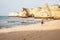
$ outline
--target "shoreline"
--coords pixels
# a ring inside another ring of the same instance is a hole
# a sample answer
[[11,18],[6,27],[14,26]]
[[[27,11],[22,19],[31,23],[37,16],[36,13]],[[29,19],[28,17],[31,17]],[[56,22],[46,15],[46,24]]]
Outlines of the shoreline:
[[47,22],[42,25],[40,23],[36,24],[29,25],[18,27],[20,26],[16,27],[8,28],[4,29],[0,29],[0,40],[60,40],[60,20],[55,20]]
[[[32,29],[30,29],[30,30],[39,30],[40,29],[41,30],[40,28],[43,28],[43,27],[45,28],[45,27],[49,27],[52,26],[55,23],[55,21],[57,21],[56,24],[59,21],[60,24],[60,20],[53,20],[53,21],[46,22],[41,26],[41,23],[37,23],[37,24],[30,24],[30,25],[21,25],[21,26],[11,27],[11,28],[2,28],[2,29],[0,29],[0,33],[2,32],[3,33],[4,30],[9,30],[10,32],[14,30],[14,31],[17,31],[15,30],[16,28],[18,31],[21,29],[21,30],[24,30],[25,29],[25,30],[29,30],[28,28],[32,28]],[[57,26],[60,26],[60,25],[57,24]],[[37,29],[36,27],[38,27]],[[10,29],[12,29],[11,31]],[[46,28],[45,30],[47,30]],[[54,22],[54,23],[53,22]],[[51,24],[52,23],[52,24]],[[49,25],[48,24],[49,24]],[[55,25],[54,25],[55,26]],[[34,29],[35,28],[35,29]],[[19,29],[19,30],[18,30]],[[43,30],[43,29],[42,29]]]

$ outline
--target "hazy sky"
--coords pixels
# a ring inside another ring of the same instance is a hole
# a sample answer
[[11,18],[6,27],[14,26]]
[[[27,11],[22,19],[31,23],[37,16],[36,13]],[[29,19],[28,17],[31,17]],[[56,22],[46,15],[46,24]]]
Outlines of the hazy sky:
[[60,0],[0,0],[0,15],[9,15],[7,14],[11,11],[18,11],[20,9],[18,8],[25,7],[29,8],[33,7],[37,7],[41,6],[46,3],[50,4],[48,5],[55,4],[59,4],[60,6]]

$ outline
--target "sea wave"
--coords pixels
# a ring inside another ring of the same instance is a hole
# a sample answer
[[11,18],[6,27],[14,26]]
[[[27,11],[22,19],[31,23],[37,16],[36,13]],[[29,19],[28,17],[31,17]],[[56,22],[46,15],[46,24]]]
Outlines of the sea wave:
[[9,17],[5,16],[7,17],[3,16],[1,17],[0,18],[0,27],[6,27],[17,26],[24,25],[35,24],[40,22],[40,19],[28,18],[23,18],[13,17]]

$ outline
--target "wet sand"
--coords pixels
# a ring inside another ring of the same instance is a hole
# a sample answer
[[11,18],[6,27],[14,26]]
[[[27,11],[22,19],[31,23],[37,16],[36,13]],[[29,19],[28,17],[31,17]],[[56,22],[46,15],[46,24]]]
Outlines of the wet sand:
[[28,25],[29,26],[25,25],[27,26],[18,27],[14,27],[10,28],[0,29],[0,40],[60,40],[60,20],[52,20],[54,21],[45,22],[42,26],[40,23],[36,24]]

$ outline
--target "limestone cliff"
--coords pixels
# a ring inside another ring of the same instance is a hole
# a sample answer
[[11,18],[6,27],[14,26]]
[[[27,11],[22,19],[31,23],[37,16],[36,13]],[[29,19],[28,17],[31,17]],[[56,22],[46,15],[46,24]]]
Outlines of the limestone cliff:
[[19,14],[17,14],[21,17],[28,17],[28,13],[26,9],[27,8],[20,8],[19,10]]
[[10,12],[8,16],[18,16],[18,12]]
[[60,18],[60,6],[54,5],[52,6],[50,6],[50,8],[52,15],[55,19]]
[[13,16],[26,17],[33,17],[42,18],[40,17],[45,18],[52,18],[50,17],[56,18],[60,18],[60,6],[56,5],[50,6],[47,4],[46,4],[42,7],[30,8],[21,8],[20,7],[19,12],[11,12],[10,11],[9,16]]

